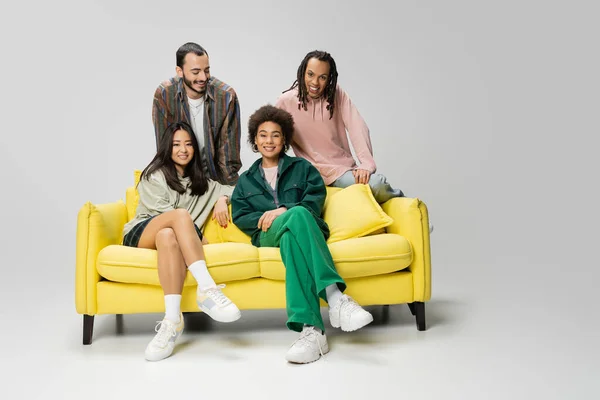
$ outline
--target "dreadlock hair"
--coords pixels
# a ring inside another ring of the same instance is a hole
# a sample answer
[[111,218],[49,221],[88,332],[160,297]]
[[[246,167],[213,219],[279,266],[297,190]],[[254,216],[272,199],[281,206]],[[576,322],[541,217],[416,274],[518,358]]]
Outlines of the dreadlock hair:
[[178,177],[177,170],[172,159],[173,143],[173,138],[175,133],[180,130],[186,131],[189,135],[192,142],[194,153],[192,160],[187,164],[184,170],[184,176],[190,178],[191,186],[191,194],[200,196],[208,190],[208,182],[203,172],[202,163],[198,142],[191,126],[184,121],[180,121],[167,126],[163,134],[159,140],[157,152],[155,156],[148,166],[143,170],[140,177],[140,181],[144,178],[148,180],[151,174],[159,170],[163,172],[167,183],[171,189],[181,194],[185,193],[187,188],[182,185]]
[[298,98],[300,102],[298,106],[299,110],[301,105],[304,110],[307,110],[308,93],[306,88],[305,75],[308,61],[313,58],[324,62],[328,62],[330,67],[329,77],[327,85],[324,91],[328,104],[326,108],[330,113],[330,120],[333,116],[335,105],[335,97],[338,74],[336,64],[330,53],[323,51],[315,50],[310,52],[305,56],[297,70],[297,78],[290,88],[283,92],[284,93],[297,87],[298,89]]

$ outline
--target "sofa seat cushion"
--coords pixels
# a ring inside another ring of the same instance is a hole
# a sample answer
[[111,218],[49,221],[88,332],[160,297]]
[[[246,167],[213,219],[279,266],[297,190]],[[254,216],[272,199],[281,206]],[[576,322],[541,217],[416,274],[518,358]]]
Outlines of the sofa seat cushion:
[[[97,267],[99,274],[105,279],[116,282],[160,285],[158,277],[157,264],[157,250],[135,248],[119,245],[110,245],[101,250],[98,256]],[[217,283],[250,279],[260,277],[260,271],[257,248],[251,245],[239,243],[218,243],[204,246],[205,255],[210,274]],[[192,286],[197,284],[189,271],[183,285]]]
[[[342,278],[347,279],[379,275],[390,273],[404,269],[409,266],[412,261],[412,251],[411,246],[407,239],[397,234],[382,234],[358,238],[348,239],[333,243],[328,245],[338,272]],[[279,248],[259,247],[261,276],[268,279],[277,280],[285,280],[285,268],[281,260]]]

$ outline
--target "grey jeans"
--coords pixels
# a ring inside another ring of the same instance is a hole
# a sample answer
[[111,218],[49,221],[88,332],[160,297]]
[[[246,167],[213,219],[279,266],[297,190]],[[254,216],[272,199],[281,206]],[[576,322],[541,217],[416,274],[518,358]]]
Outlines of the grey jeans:
[[[378,203],[383,203],[394,197],[405,197],[401,190],[392,188],[384,175],[378,174],[371,174],[368,183],[374,196]],[[352,173],[352,170],[345,173],[329,186],[335,187],[344,188],[355,184],[355,179]]]

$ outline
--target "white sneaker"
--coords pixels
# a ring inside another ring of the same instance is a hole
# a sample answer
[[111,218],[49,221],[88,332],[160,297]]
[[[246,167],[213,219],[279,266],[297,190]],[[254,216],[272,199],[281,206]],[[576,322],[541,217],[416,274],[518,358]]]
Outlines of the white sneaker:
[[180,321],[177,325],[165,318],[161,321],[157,321],[155,329],[157,333],[153,339],[146,348],[145,355],[146,360],[151,361],[159,361],[168,357],[172,354],[176,341],[182,334],[184,327],[184,322],[183,315],[180,313]]
[[306,326],[302,331],[299,338],[292,344],[285,357],[288,362],[303,364],[313,362],[319,359],[320,357],[329,352],[329,348],[325,334],[323,334],[316,330],[314,326]]
[[373,316],[359,305],[349,296],[344,294],[333,307],[329,307],[329,316],[331,325],[336,328],[340,328],[344,331],[348,332],[357,330],[365,326],[373,321]]
[[237,306],[228,298],[220,290],[226,286],[222,284],[215,287],[216,288],[211,288],[204,291],[198,291],[197,296],[197,303],[199,308],[214,320],[220,322],[232,322],[237,320],[241,317],[241,313]]

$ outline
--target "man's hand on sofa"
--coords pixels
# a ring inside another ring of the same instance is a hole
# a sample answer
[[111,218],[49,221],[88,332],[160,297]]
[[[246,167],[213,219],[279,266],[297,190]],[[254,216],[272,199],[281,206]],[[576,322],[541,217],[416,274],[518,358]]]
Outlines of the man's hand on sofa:
[[260,218],[257,225],[258,229],[260,229],[265,232],[271,227],[273,221],[280,215],[287,211],[287,207],[280,207],[277,209],[265,212]]

